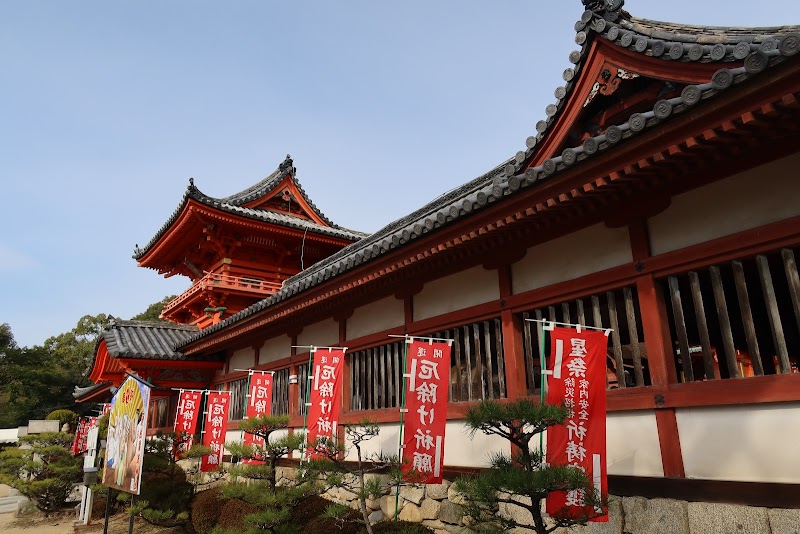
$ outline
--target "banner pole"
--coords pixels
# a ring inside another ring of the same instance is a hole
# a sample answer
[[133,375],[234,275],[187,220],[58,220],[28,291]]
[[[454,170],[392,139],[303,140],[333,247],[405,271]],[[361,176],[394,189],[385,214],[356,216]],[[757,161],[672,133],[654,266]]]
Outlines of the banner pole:
[[[541,383],[540,392],[540,402],[543,406],[546,401],[547,373],[547,366],[545,352],[545,336],[548,331],[545,327],[545,323],[543,323],[537,327],[540,328],[540,344],[539,348],[540,352],[540,360],[541,368],[540,379]],[[542,456],[543,460],[545,459],[544,443],[543,442],[543,433],[540,433],[540,447],[539,452]]]
[[[405,378],[407,367],[408,345],[412,339],[405,335],[403,362],[403,372],[401,375],[401,400],[400,417],[399,440],[399,458],[402,470],[403,448],[404,415],[406,406],[406,384]],[[400,479],[398,479],[396,490],[394,521],[397,522],[398,518]]]
[[313,359],[316,349],[314,346],[310,346],[309,359],[307,366],[307,377],[305,386],[305,397],[301,406],[304,411],[303,415],[304,417],[304,438],[306,446],[304,448],[301,458],[301,465],[306,457],[310,460],[310,455],[308,455],[308,427],[307,423],[309,407],[308,405],[310,398],[310,384],[313,377],[312,369],[313,365]]

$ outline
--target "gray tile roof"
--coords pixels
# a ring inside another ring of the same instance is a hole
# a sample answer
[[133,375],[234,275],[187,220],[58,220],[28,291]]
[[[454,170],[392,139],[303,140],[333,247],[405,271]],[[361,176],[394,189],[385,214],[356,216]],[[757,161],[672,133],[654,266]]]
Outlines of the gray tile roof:
[[77,399],[93,392],[98,391],[111,385],[111,382],[106,381],[102,381],[85,387],[74,386],[72,397]]
[[128,321],[112,319],[108,328],[100,334],[102,340],[105,340],[109,354],[113,357],[170,360],[176,360],[183,359],[183,354],[174,349],[200,330],[195,325],[179,325],[171,323],[155,321]]
[[[784,36],[776,48],[751,50],[744,59],[743,66],[721,67],[708,83],[687,86],[678,97],[667,100],[659,100],[651,111],[633,114],[627,122],[609,127],[605,133],[585,140],[581,145],[565,149],[562,154],[545,160],[542,164],[522,172],[531,152],[522,152],[486,173],[440,196],[416,211],[391,223],[372,235],[352,244],[287,280],[280,291],[231,316],[219,323],[190,336],[179,348],[201,339],[323,282],[371,261],[389,252],[453,222],[468,217],[493,203],[550,180],[561,171],[608,150],[627,139],[687,111],[701,102],[712,99],[732,86],[740,84],[762,71],[795,55],[800,51],[800,37],[794,33]],[[584,51],[570,57],[576,65],[576,70],[568,69],[564,77],[568,82],[573,79],[587,49],[584,45]],[[589,15],[584,14],[585,24],[598,19],[598,13],[589,11]],[[605,0],[609,2],[621,4],[620,0]]]
[[625,0],[584,0],[587,9],[575,24],[576,42],[582,48],[571,53],[568,58],[574,66],[566,69],[563,73],[564,86],[557,88],[555,92],[556,102],[547,105],[544,118],[536,124],[536,133],[525,140],[526,149],[517,153],[516,157],[520,165],[530,161],[557,120],[575,85],[579,72],[584,65],[594,39],[601,38],[615,45],[648,56],[670,61],[709,63],[741,63],[754,52],[769,53],[774,50],[785,56],[794,55],[800,47],[800,26],[792,25],[773,27],[728,27],[689,25],[655,21],[633,17],[622,8]]
[[[144,256],[163,236],[178,219],[189,199],[191,199],[224,212],[255,220],[303,230],[308,230],[323,235],[354,241],[365,238],[368,234],[347,229],[334,224],[320,211],[308,197],[296,177],[291,158],[287,156],[286,160],[271,174],[256,184],[236,194],[222,198],[210,197],[199,190],[191,179],[179,205],[167,221],[150,241],[143,247],[135,247],[133,258],[137,260]],[[261,209],[244,208],[243,205],[258,199],[274,190],[289,175],[304,199],[319,217],[323,219],[329,226],[321,225],[309,220],[288,214]]]

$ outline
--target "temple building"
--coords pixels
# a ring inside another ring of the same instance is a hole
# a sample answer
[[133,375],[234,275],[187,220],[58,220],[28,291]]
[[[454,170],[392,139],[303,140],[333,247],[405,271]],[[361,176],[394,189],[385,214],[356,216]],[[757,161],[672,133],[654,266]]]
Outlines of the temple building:
[[403,340],[389,336],[416,335],[453,339],[445,461],[448,470],[478,469],[507,442],[478,434],[468,440],[461,424],[465,407],[482,398],[511,399],[540,394],[540,328],[530,318],[612,328],[607,357],[608,395],[607,436],[609,483],[611,494],[745,503],[759,506],[800,507],[800,373],[800,279],[795,258],[800,246],[800,27],[730,28],[681,25],[637,18],[621,8],[622,1],[584,1],[586,10],[575,25],[578,49],[570,54],[561,85],[521,150],[496,167],[370,235],[338,227],[324,216],[301,189],[290,158],[275,173],[243,192],[219,200],[205,196],[191,182],[177,210],[145,247],[135,249],[136,262],[165,276],[182,275],[192,280],[191,288],[165,307],[163,317],[177,324],[117,322],[99,340],[91,378],[99,385],[81,394],[83,400],[99,399],[129,371],[150,379],[155,386],[152,426],[170,428],[175,414],[175,386],[230,390],[233,397],[227,439],[238,439],[249,368],[275,371],[273,413],[290,414],[293,428],[303,428],[303,383],[308,373],[308,346],[347,346],[340,424],[355,423],[368,416],[382,425],[378,446],[397,451]]

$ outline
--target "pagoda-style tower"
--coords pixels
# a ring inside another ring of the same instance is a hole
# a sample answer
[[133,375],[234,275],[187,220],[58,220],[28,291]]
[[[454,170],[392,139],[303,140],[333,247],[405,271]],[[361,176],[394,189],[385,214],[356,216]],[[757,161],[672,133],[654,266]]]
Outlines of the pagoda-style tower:
[[133,257],[141,267],[152,268],[166,277],[182,275],[191,279],[193,286],[165,306],[161,317],[177,323],[193,324],[202,329],[278,291],[286,279],[366,235],[336,226],[320,212],[307,196],[296,178],[292,159],[288,156],[276,171],[248,189],[224,198],[212,198],[202,193],[191,179],[180,205],[159,231],[143,249],[137,246]]

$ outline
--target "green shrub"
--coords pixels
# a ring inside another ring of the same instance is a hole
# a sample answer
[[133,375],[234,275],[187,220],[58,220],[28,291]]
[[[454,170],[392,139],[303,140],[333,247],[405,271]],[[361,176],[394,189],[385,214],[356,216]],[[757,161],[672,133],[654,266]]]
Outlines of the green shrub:
[[59,409],[51,412],[44,418],[47,420],[59,420],[59,429],[62,429],[64,424],[67,424],[70,432],[75,432],[80,416],[76,413],[67,409]]
[[230,499],[224,503],[217,522],[218,526],[223,529],[231,529],[238,532],[243,532],[250,529],[245,528],[247,524],[246,518],[259,512],[259,508],[254,504],[238,499]]
[[15,488],[23,495],[29,498],[37,508],[47,514],[57,511],[64,507],[75,483],[81,481],[82,469],[81,457],[74,457],[69,449],[73,436],[67,433],[43,433],[20,438],[20,442],[30,448],[14,448],[0,452],[0,482]]
[[217,524],[221,511],[228,499],[223,496],[221,488],[215,487],[198,493],[195,497],[192,505],[191,514],[191,522],[197,534],[210,534]]

